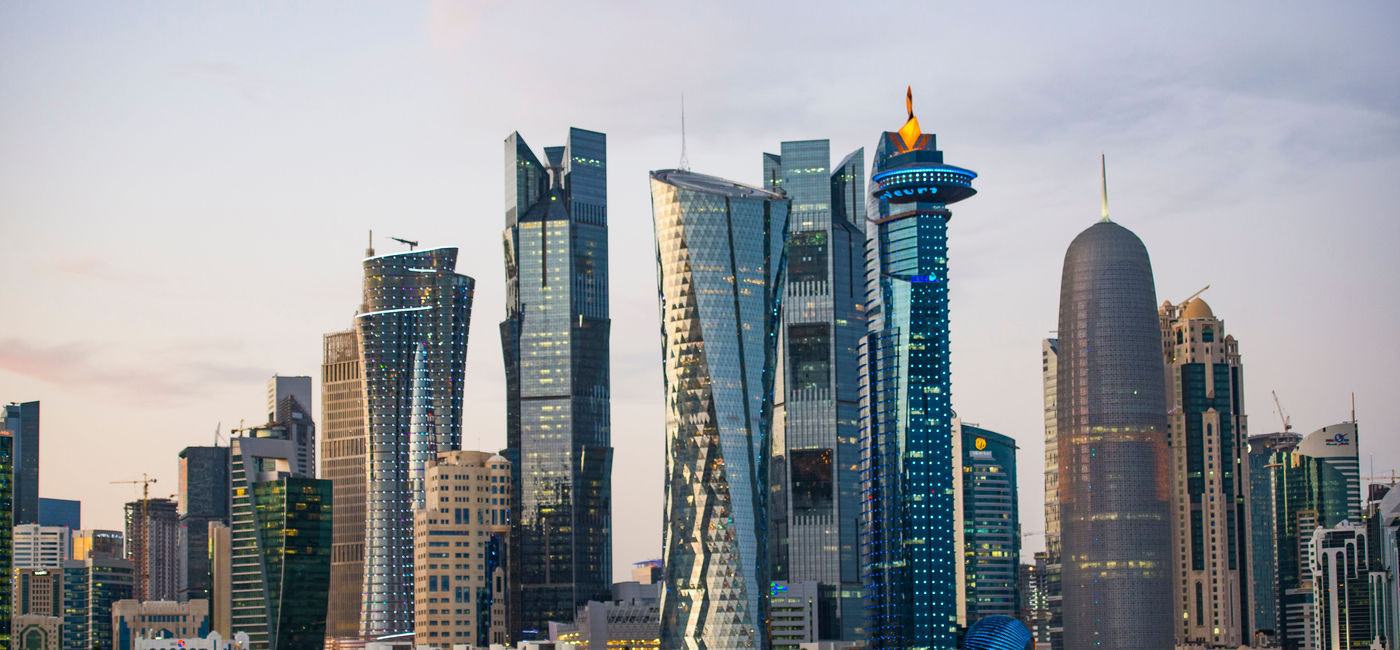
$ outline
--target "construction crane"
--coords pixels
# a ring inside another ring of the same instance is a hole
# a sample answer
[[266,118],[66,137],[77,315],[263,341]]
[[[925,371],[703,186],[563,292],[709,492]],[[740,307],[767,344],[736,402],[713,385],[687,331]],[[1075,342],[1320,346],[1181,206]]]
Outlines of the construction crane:
[[[148,506],[150,485],[158,481],[144,472],[141,480],[117,481],[111,481],[110,484],[138,484],[142,486],[141,495],[141,520],[142,542],[148,549],[150,544],[149,530]],[[148,587],[148,563],[143,552],[142,557],[133,558],[141,568],[140,579],[140,594],[145,595]]]
[[1276,392],[1271,390],[1271,393],[1275,402],[1278,412],[1283,424],[1285,433],[1291,432],[1291,419],[1283,410]]
[[419,244],[419,242],[391,236],[390,239],[409,246],[410,251],[414,250]]

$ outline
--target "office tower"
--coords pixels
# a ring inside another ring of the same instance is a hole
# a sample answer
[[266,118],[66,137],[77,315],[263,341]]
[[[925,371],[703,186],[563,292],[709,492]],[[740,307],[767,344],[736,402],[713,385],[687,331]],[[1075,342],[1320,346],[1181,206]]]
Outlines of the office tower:
[[994,615],[976,621],[967,631],[962,648],[966,650],[1030,650],[1035,647],[1033,636],[1024,624],[1012,617],[1001,615]]
[[267,386],[267,406],[269,422],[282,422],[286,417],[281,410],[287,396],[294,398],[304,411],[308,413],[312,410],[312,378],[308,376],[287,376],[275,375],[269,379]]
[[870,648],[955,648],[961,586],[956,580],[962,566],[955,469],[957,462],[949,370],[947,223],[952,216],[948,206],[974,195],[972,171],[945,164],[934,134],[922,133],[912,112],[912,93],[907,101],[909,119],[898,131],[882,133],[871,167],[866,284],[867,332],[861,341],[862,552],[867,607],[866,635]]
[[415,565],[415,644],[447,650],[460,645],[482,647],[509,643],[506,612],[508,542],[510,535],[511,465],[503,456],[479,451],[443,451],[426,470],[427,507],[415,511],[414,533]]
[[797,582],[773,581],[770,594],[769,637],[771,650],[798,650],[802,644],[811,643],[818,641],[820,589],[819,583],[812,581]]
[[40,401],[11,403],[3,407],[3,420],[0,424],[0,428],[10,432],[13,437],[14,477],[13,495],[14,505],[14,525],[39,523],[40,419]]
[[232,638],[232,532],[229,525],[221,522],[210,522],[207,529],[211,570],[210,595],[211,627],[225,638]]
[[1045,561],[1044,576],[1047,619],[1035,630],[1038,642],[1050,650],[1063,650],[1062,600],[1060,584],[1061,576],[1061,542],[1058,481],[1059,472],[1057,428],[1058,424],[1058,338],[1042,339],[1042,371],[1045,439],[1045,479],[1044,483],[1045,539]]
[[665,581],[661,605],[661,649],[764,647],[769,583],[766,542],[768,469],[777,345],[789,203],[784,195],[684,170],[664,170],[650,173],[660,303],[664,387],[666,398],[666,453],[663,549]]
[[114,632],[112,650],[137,650],[137,639],[169,638],[184,639],[206,637],[210,630],[208,600],[194,600],[183,603],[164,601],[143,602],[136,600],[124,600],[114,603],[112,610]]
[[632,577],[633,581],[643,585],[660,583],[664,581],[664,577],[663,564],[660,559],[638,562],[633,564]]
[[1251,543],[1247,517],[1249,483],[1246,444],[1248,440],[1239,346],[1203,299],[1194,297],[1177,306],[1165,301],[1159,309],[1168,401],[1168,445],[1170,458],[1173,568],[1178,644],[1236,648],[1252,639],[1249,556]]
[[176,600],[178,593],[179,553],[179,521],[176,502],[165,498],[154,498],[129,502],[125,506],[126,534],[126,557],[135,563],[136,579],[133,597],[138,600]]
[[1014,439],[973,425],[961,423],[961,474],[963,540],[965,571],[964,591],[966,603],[965,621],[973,622],[994,614],[1016,617],[1021,614],[1021,592],[1018,588],[1021,538],[1017,481],[1016,446]]
[[1400,637],[1400,489],[1391,488],[1378,502],[1373,502],[1367,523],[1368,536],[1371,553],[1370,592],[1371,606],[1372,636],[1392,644]]
[[54,569],[42,568],[15,568],[14,573],[14,582],[15,594],[12,613],[43,616],[62,616],[64,608],[63,585],[63,568]]
[[312,382],[309,376],[286,376],[274,375],[268,382],[267,390],[269,421],[287,427],[289,436],[297,445],[297,456],[293,461],[298,465],[294,469],[298,475],[316,478],[316,428],[311,413],[312,406],[311,399]]
[[135,579],[135,564],[129,560],[105,555],[98,555],[86,559],[73,561],[63,567],[65,612],[63,630],[65,650],[108,650],[113,647],[112,608],[116,602],[132,598]]
[[1257,435],[1248,437],[1249,519],[1250,553],[1251,563],[1248,568],[1252,590],[1250,624],[1251,642],[1258,643],[1273,639],[1279,627],[1277,582],[1278,580],[1275,541],[1277,530],[1275,498],[1274,472],[1268,466],[1274,453],[1278,450],[1292,448],[1301,441],[1302,436],[1290,431]]
[[207,447],[187,447],[179,453],[179,554],[180,558],[178,596],[181,602],[196,598],[209,598],[211,582],[208,528],[210,521],[228,524],[230,492],[229,469],[230,460],[228,447],[211,446]]
[[859,371],[858,345],[864,324],[863,300],[865,202],[863,149],[857,149],[831,169],[828,140],[782,142],[780,155],[764,154],[764,178],[769,190],[785,192],[794,207],[789,220],[786,280],[779,347],[774,410],[770,543],[773,580],[799,583],[813,580],[821,585],[820,639],[860,639],[864,616],[858,555],[859,513],[858,479]]
[[413,623],[412,578],[412,509],[423,502],[423,469],[436,453],[460,448],[463,384],[474,279],[455,273],[457,248],[437,248],[374,256],[365,259],[364,310],[355,317],[362,358],[367,429],[364,447],[367,452],[365,551],[360,633],[367,638],[411,631]]
[[359,634],[361,603],[360,591],[364,576],[364,551],[367,493],[367,477],[364,398],[358,336],[355,329],[323,335],[322,392],[322,463],[320,476],[332,482],[334,497],[333,537],[330,591],[326,625],[328,638],[356,638]]
[[1313,597],[1316,604],[1317,648],[1329,650],[1342,650],[1350,648],[1371,648],[1373,639],[1370,615],[1370,573],[1367,561],[1370,554],[1365,526],[1358,523],[1344,522],[1336,526],[1316,529],[1310,539],[1310,569],[1313,576]]
[[84,560],[94,555],[116,557],[124,557],[124,536],[121,531],[92,529],[84,529],[71,532],[72,559],[79,560]]
[[0,429],[0,648],[9,648],[11,624],[10,615],[13,601],[12,584],[9,578],[13,570],[13,549],[14,507],[15,461],[14,446],[15,436],[7,429]]
[[39,524],[46,526],[63,526],[75,531],[81,528],[81,501],[74,500],[46,498],[40,497],[39,502]]
[[12,564],[15,569],[30,568],[57,569],[62,566],[62,562],[70,557],[71,551],[70,530],[63,526],[43,526],[36,524],[22,524],[14,526],[12,537],[13,550]]
[[1273,476],[1276,533],[1275,537],[1279,626],[1275,640],[1287,650],[1310,650],[1318,647],[1310,542],[1315,529],[1335,527],[1343,521],[1360,522],[1363,513],[1360,497],[1357,426],[1355,421],[1326,426],[1306,436],[1294,447],[1279,447],[1272,455],[1268,464]]
[[548,622],[571,620],[577,608],[592,600],[607,600],[611,577],[611,472],[606,140],[604,134],[571,127],[565,147],[546,147],[542,163],[517,132],[505,139],[506,206],[504,240],[506,281],[506,318],[500,325],[507,390],[507,450],[514,476],[512,548],[511,627],[513,639],[536,638],[547,633]]
[[1105,188],[1102,220],[1079,234],[1066,252],[1062,276],[1058,336],[1057,429],[1063,648],[1171,647],[1174,641],[1171,530],[1169,514],[1167,432],[1162,341],[1149,256],[1140,239],[1130,231],[1109,220]]
[[1050,647],[1050,632],[1049,628],[1050,616],[1048,597],[1047,573],[1046,569],[1048,554],[1042,551],[1034,554],[1034,564],[1021,564],[1020,596],[1022,605],[1019,619],[1026,624],[1036,639],[1038,647]]
[[230,631],[248,633],[253,650],[318,649],[323,646],[330,574],[332,495],[330,482],[303,474],[297,455],[301,445],[289,427],[270,423],[231,440],[230,480],[232,488],[230,582]]

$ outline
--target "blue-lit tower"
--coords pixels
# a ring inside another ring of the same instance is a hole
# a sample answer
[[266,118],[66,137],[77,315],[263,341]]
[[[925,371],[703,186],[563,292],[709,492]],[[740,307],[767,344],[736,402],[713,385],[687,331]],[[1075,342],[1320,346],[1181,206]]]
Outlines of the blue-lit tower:
[[949,205],[974,195],[975,172],[945,164],[934,135],[921,133],[909,93],[907,123],[896,132],[883,132],[872,162],[867,215],[867,332],[861,343],[862,559],[868,617],[866,631],[869,648],[924,648],[939,650],[956,648],[958,625],[959,553],[955,531],[958,519],[954,470],[954,435],[949,364],[947,230]]

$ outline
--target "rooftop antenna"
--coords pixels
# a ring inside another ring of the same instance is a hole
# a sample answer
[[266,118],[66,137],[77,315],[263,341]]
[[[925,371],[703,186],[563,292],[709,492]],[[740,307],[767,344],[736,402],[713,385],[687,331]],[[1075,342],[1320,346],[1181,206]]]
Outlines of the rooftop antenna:
[[409,250],[412,251],[419,245],[419,242],[391,236],[390,239],[409,246]]
[[1355,400],[1355,394],[1353,390],[1351,393],[1351,421],[1354,425],[1356,423]]
[[1108,207],[1106,183],[1106,156],[1101,153],[1101,178],[1102,200],[1102,221],[1106,222],[1110,222]]
[[681,99],[681,124],[682,146],[681,154],[678,168],[683,171],[689,171],[690,167],[686,149],[686,143],[684,103],[684,96],[682,92]]
[[368,246],[366,250],[366,257],[373,257],[375,254],[373,246],[373,232],[371,228],[369,231]]

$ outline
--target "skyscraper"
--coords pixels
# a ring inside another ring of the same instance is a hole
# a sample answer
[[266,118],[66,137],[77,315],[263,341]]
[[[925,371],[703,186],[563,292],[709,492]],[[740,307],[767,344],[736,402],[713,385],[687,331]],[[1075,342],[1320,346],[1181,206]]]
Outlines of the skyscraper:
[[299,476],[317,477],[316,452],[316,426],[311,414],[311,378],[307,376],[286,376],[274,375],[268,382],[268,423],[276,423],[286,428],[288,436],[296,445],[295,471]]
[[358,639],[362,599],[367,491],[367,465],[363,379],[357,330],[352,329],[323,335],[322,392],[322,456],[321,476],[331,481],[334,494],[332,563],[326,628],[328,639]]
[[1080,233],[1067,249],[1062,276],[1058,333],[1057,430],[1063,636],[1065,648],[1173,647],[1171,526],[1169,515],[1167,432],[1162,341],[1149,255],[1137,235],[1109,220],[1105,190],[1103,220]]
[[921,132],[909,93],[907,122],[897,131],[882,134],[871,165],[866,286],[867,332],[861,342],[861,424],[863,513],[862,568],[866,589],[866,636],[871,649],[925,647],[940,650],[956,648],[959,617],[960,530],[955,469],[956,462],[949,361],[947,224],[952,216],[948,206],[974,195],[972,171],[946,164],[933,134]]
[[13,549],[12,540],[14,524],[14,480],[15,476],[14,435],[6,428],[0,430],[0,647],[8,649],[10,645],[11,613],[13,603],[12,582],[9,578],[13,571]]
[[1249,491],[1249,531],[1251,550],[1249,568],[1251,588],[1250,642],[1272,640],[1279,628],[1277,583],[1278,579],[1275,540],[1278,529],[1276,519],[1274,473],[1268,466],[1275,451],[1295,447],[1303,437],[1290,431],[1252,436],[1248,439]]
[[113,646],[113,607],[116,602],[134,597],[135,567],[131,561],[103,554],[96,554],[83,560],[76,560],[64,567],[64,591],[65,611],[63,628],[64,650],[110,650]]
[[1369,541],[1365,525],[1353,522],[1342,522],[1336,526],[1316,529],[1310,537],[1310,571],[1313,576],[1313,598],[1316,606],[1317,649],[1326,650],[1373,647],[1370,593]]
[[664,386],[666,401],[666,488],[663,539],[664,586],[661,598],[661,650],[714,650],[745,647],[763,649],[767,644],[765,626],[770,581],[766,546],[768,469],[778,331],[780,327],[784,242],[787,233],[789,202],[783,195],[682,169],[651,172],[650,178],[658,271]]
[[178,595],[179,557],[179,519],[175,501],[164,498],[152,498],[125,503],[126,538],[126,557],[134,562],[136,578],[133,597],[138,600],[176,600]]
[[12,540],[13,548],[12,564],[15,569],[26,568],[59,569],[71,553],[71,530],[63,526],[43,526],[36,524],[21,524],[14,527]]
[[81,528],[81,501],[75,500],[40,497],[39,502],[40,513],[38,524],[48,526],[63,526],[75,531]]
[[1044,643],[1049,650],[1063,650],[1062,599],[1060,584],[1061,574],[1061,534],[1060,523],[1058,443],[1058,338],[1042,339],[1042,379],[1043,383],[1045,462],[1044,497],[1045,527],[1044,590],[1046,619],[1035,630],[1038,640]]
[[207,447],[187,447],[179,453],[179,551],[180,559],[178,596],[181,601],[198,598],[209,599],[212,582],[207,524],[211,522],[229,523],[230,484],[229,475],[230,460],[228,447],[211,446]]
[[267,399],[268,421],[283,421],[286,417],[279,414],[279,408],[287,397],[292,397],[299,403],[303,410],[309,413],[312,408],[312,378],[308,376],[290,376],[274,375],[269,380],[267,386]]
[[764,154],[764,177],[770,191],[783,191],[792,203],[780,345],[775,404],[769,539],[774,581],[818,582],[820,639],[860,639],[864,616],[858,553],[859,520],[858,467],[859,384],[858,345],[863,328],[864,220],[865,213],[863,149],[857,149],[831,169],[828,140],[782,142],[780,155]]
[[1268,464],[1273,476],[1276,533],[1275,537],[1279,626],[1276,638],[1285,650],[1311,650],[1317,647],[1317,604],[1314,599],[1311,545],[1312,534],[1316,529],[1333,527],[1344,521],[1361,522],[1363,513],[1360,496],[1358,430],[1354,421],[1324,427],[1309,434],[1295,447],[1281,447],[1275,450]]
[[964,576],[965,620],[970,624],[991,615],[1018,617],[1021,613],[1021,593],[1018,588],[1021,538],[1018,504],[1016,448],[1015,439],[964,422],[960,427],[961,474]]
[[549,621],[567,621],[590,600],[607,601],[611,582],[611,476],[606,141],[604,134],[571,127],[566,146],[545,148],[543,164],[517,132],[505,140],[506,216],[505,232],[506,318],[500,325],[507,390],[507,456],[513,473],[512,536],[511,631],[514,640],[547,634]]
[[427,507],[415,511],[415,644],[448,650],[463,645],[483,648],[507,643],[506,571],[509,552],[511,474],[508,461],[502,456],[480,451],[453,451],[441,453],[427,469]]
[[1237,341],[1224,331],[1223,323],[1200,297],[1195,297],[1178,306],[1165,301],[1159,310],[1167,376],[1172,529],[1177,642],[1182,645],[1204,645],[1212,647],[1238,647],[1251,641],[1250,542],[1247,509],[1249,490],[1242,370]]
[[14,473],[13,497],[14,501],[14,525],[39,523],[40,419],[40,401],[10,403],[4,407],[2,428],[10,432],[13,437]]
[[230,478],[232,484],[230,618],[231,632],[247,632],[252,650],[309,650],[322,648],[329,585],[333,494],[330,481],[316,479],[297,470],[300,446],[292,428],[278,425],[255,428],[242,437],[232,438]]
[[427,461],[440,451],[454,450],[460,447],[463,384],[474,279],[455,273],[457,248],[436,248],[367,257],[364,261],[364,310],[355,317],[363,367],[367,430],[365,444],[367,462],[365,548],[360,635],[374,637],[411,631],[413,623],[412,509],[423,501],[423,474]]

